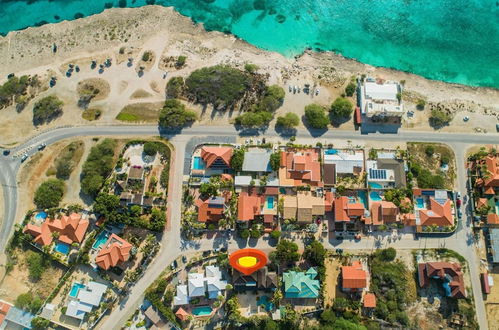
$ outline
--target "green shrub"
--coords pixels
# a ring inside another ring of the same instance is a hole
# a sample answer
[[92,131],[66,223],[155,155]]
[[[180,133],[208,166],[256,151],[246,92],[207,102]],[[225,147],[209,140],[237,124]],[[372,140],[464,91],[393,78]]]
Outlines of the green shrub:
[[450,160],[450,156],[446,154],[443,154],[442,156],[441,154],[440,161],[442,165],[446,165],[449,164]]
[[427,102],[423,99],[418,99],[416,104],[416,108],[419,110],[424,110],[426,103]]
[[159,121],[159,126],[167,128],[178,127],[182,127],[186,125],[195,121],[197,117],[196,113],[192,111],[186,109],[185,105],[176,99],[169,99],[165,101],[164,106],[160,112]]
[[157,143],[150,141],[146,141],[143,146],[143,153],[149,156],[154,156],[158,152],[158,148]]
[[6,81],[3,85],[0,85],[0,109],[11,104],[14,96],[20,96],[26,93],[29,86],[31,80],[29,76],[21,76],[19,79],[17,76],[13,76]]
[[176,68],[179,69],[183,67],[185,65],[187,58],[187,57],[182,55],[178,57],[176,62],[175,65]]
[[235,118],[235,124],[238,125],[245,127],[260,127],[268,124],[272,119],[272,115],[270,112],[264,111],[260,111],[256,112],[247,112]]
[[182,95],[183,91],[185,85],[183,77],[172,77],[168,82],[166,86],[166,96],[169,98],[178,98]]
[[54,162],[56,169],[56,177],[59,179],[68,179],[71,174],[79,161],[80,161],[81,155],[83,151],[83,143],[79,141],[75,141],[66,146],[59,154]]
[[243,166],[245,151],[242,149],[236,149],[234,151],[230,161],[230,165],[233,170],[237,172],[241,171]]
[[278,152],[274,152],[276,153],[272,153],[270,157],[270,165],[273,171],[278,171],[280,167],[280,153]]
[[320,129],[324,129],[328,127],[329,121],[326,115],[325,111],[323,107],[317,104],[310,104],[305,107],[305,119],[307,124],[313,128]]
[[280,116],[278,117],[276,122],[276,126],[284,128],[290,128],[298,126],[299,122],[299,117],[294,113],[287,112],[284,116]]
[[53,95],[42,98],[37,102],[36,102],[33,108],[33,122],[36,126],[50,121],[54,119],[62,114],[62,108],[64,103],[57,97]]
[[247,229],[245,229],[239,232],[239,236],[244,239],[245,239],[249,238],[250,234],[250,231]]
[[354,95],[357,86],[354,82],[350,82],[345,89],[345,94],[350,97]]
[[50,325],[50,321],[41,317],[37,316],[31,320],[31,328],[34,330],[41,330],[48,329]]
[[277,230],[273,230],[270,234],[270,237],[273,239],[279,239],[281,235],[281,232]]
[[448,124],[453,118],[452,114],[444,110],[438,109],[434,109],[431,111],[430,122],[433,126],[440,127]]
[[43,274],[47,267],[47,259],[43,258],[45,257],[39,253],[34,253],[36,252],[29,251],[26,261],[27,261],[29,273],[30,278],[31,278],[36,281],[40,280]]
[[339,97],[335,99],[335,100],[331,105],[330,111],[334,119],[335,118],[349,118],[351,115],[353,111],[353,106],[351,102],[347,99],[342,97]]
[[64,193],[64,182],[58,179],[48,179],[39,186],[35,193],[34,201],[38,208],[43,209],[58,207]]
[[381,261],[385,261],[387,262],[392,261],[395,259],[396,255],[396,251],[394,248],[390,247],[390,248],[378,250],[375,253],[375,257],[380,259]]
[[224,108],[232,105],[242,98],[247,89],[250,84],[250,80],[247,74],[231,67],[223,65],[218,65],[194,70],[186,80],[186,93],[198,103],[207,104],[212,104],[216,107],[220,107]]
[[254,73],[260,68],[257,65],[249,63],[246,63],[244,67],[245,71],[249,72],[250,73]]
[[433,145],[428,145],[427,147],[426,145],[425,152],[428,157],[432,157],[434,155],[435,149]]
[[273,112],[282,105],[285,96],[285,92],[283,88],[277,85],[272,85],[265,88],[265,93],[263,97],[259,102],[256,107],[256,111],[264,111]]
[[116,141],[111,139],[105,139],[100,143],[91,148],[90,152],[83,166],[81,176],[81,188],[84,193],[94,197],[96,197],[103,185],[105,180],[112,171],[114,163],[113,159],[114,157],[114,150],[116,146]]
[[147,52],[144,52],[142,57],[142,61],[147,62],[151,59],[152,55],[153,54],[149,51],[145,51]]

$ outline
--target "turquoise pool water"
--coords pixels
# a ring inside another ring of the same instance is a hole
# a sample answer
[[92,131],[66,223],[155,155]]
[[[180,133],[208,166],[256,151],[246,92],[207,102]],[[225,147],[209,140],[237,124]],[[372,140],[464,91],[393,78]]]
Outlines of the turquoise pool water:
[[419,209],[424,209],[425,205],[424,204],[424,199],[422,198],[416,198],[416,207]]
[[71,290],[69,294],[70,297],[72,297],[76,298],[80,289],[85,288],[85,285],[84,285],[80,283],[73,283]]
[[272,209],[274,204],[274,197],[269,196],[268,198],[267,196],[267,207],[268,209]]
[[274,307],[274,305],[269,299],[267,296],[261,296],[263,297],[259,297],[259,298],[257,301],[257,305],[259,306],[263,305],[266,311],[272,311]]
[[42,211],[43,212],[39,212],[35,215],[35,219],[38,220],[45,220],[47,217],[47,213]]
[[110,235],[109,236],[109,232],[105,231],[103,231],[97,236],[96,240],[93,245],[92,248],[96,250],[101,246],[106,243]]
[[370,188],[377,189],[382,189],[383,187],[382,185],[376,182],[369,182],[368,184]]
[[358,191],[358,196],[361,202],[361,204],[362,202],[364,206],[367,210],[369,208],[368,205],[367,199],[367,195],[365,191]]
[[193,160],[193,164],[192,168],[196,170],[200,170],[205,169],[205,164],[201,157],[197,157],[196,155]]
[[375,191],[371,191],[369,195],[370,200],[375,202],[382,201],[382,199],[379,193]]
[[328,149],[323,152],[327,155],[333,155],[338,153],[339,152],[335,149]]
[[70,247],[68,244],[61,242],[57,242],[55,245],[55,251],[56,251],[63,254],[67,254],[69,253]]
[[258,47],[279,52],[290,57],[298,54],[308,47],[317,50],[330,50],[366,63],[415,73],[429,78],[471,85],[499,87],[499,68],[497,57],[499,50],[499,7],[494,0],[385,0],[381,1],[363,0],[290,0],[286,1],[270,0],[120,0],[44,0],[16,1],[2,0],[0,4],[0,33],[4,33],[26,27],[74,19],[102,12],[106,6],[138,7],[150,3],[173,7],[196,22],[202,22],[206,29],[232,33]]
[[212,312],[212,308],[209,306],[201,306],[197,307],[194,307],[192,310],[192,314],[196,316],[203,316],[210,315]]

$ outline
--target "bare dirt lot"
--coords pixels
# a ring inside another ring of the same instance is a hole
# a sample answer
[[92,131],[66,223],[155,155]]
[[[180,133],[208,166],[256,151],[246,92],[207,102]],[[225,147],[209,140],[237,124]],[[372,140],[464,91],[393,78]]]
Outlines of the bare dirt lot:
[[326,281],[324,289],[324,304],[327,306],[332,306],[333,302],[336,297],[345,297],[345,294],[341,291],[339,283],[339,277],[341,270],[341,266],[342,266],[340,258],[327,258],[325,262],[326,274]]

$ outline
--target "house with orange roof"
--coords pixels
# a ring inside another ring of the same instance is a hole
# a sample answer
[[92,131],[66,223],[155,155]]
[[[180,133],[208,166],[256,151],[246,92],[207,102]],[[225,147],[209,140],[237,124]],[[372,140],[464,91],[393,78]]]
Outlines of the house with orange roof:
[[399,210],[397,206],[392,202],[384,201],[374,202],[371,204],[370,217],[366,217],[365,224],[376,226],[382,225],[386,225],[399,222],[400,221],[399,214]]
[[125,262],[129,259],[131,250],[132,250],[132,245],[120,237],[113,233],[102,247],[98,253],[95,259],[95,264],[102,269],[107,270],[110,268],[115,267]]
[[353,293],[361,292],[367,288],[367,272],[363,268],[361,261],[357,261],[352,262],[351,266],[342,266],[341,269],[342,285],[342,289],[344,292]]
[[376,297],[374,293],[367,293],[364,295],[363,306],[363,307],[367,309],[371,309],[376,308]]
[[427,262],[427,263],[418,263],[418,274],[419,284],[421,288],[425,288],[429,286],[431,279],[442,279],[442,285],[447,295],[445,296],[459,299],[462,298],[466,298],[466,292],[463,273],[459,264],[446,262]]
[[453,203],[448,196],[448,192],[444,190],[414,189],[413,192],[415,203],[416,226],[426,227],[424,226],[450,227],[454,225],[454,216]]
[[81,214],[73,213],[68,216],[64,215],[57,219],[45,219],[41,224],[33,223],[28,223],[23,230],[24,233],[30,234],[34,238],[34,242],[42,246],[47,246],[51,244],[56,236],[57,240],[61,242],[69,245],[73,243],[82,243],[83,240],[89,225],[88,219],[83,219]]
[[219,196],[211,197],[205,200],[200,199],[196,200],[195,206],[197,206],[198,214],[198,221],[203,223],[212,222],[218,222],[223,217],[224,211],[226,208],[226,198]]
[[262,207],[264,196],[260,195],[256,193],[256,189],[252,189],[253,193],[248,193],[248,191],[243,191],[239,194],[238,199],[238,221],[242,222],[246,222],[256,219],[254,218],[262,213]]
[[280,151],[280,158],[279,181],[281,187],[282,186],[293,187],[309,185],[313,187],[322,187],[323,183],[321,179],[321,165],[319,159],[320,154],[319,149],[311,148],[309,149],[289,149],[286,151]]
[[221,169],[230,168],[230,161],[232,157],[233,153],[233,147],[224,147],[206,146],[201,147],[201,157],[205,164],[206,168],[217,169]]
[[492,195],[499,194],[499,157],[495,156],[487,156],[482,162],[485,166],[485,170],[481,173],[481,177],[476,180],[476,185],[481,188],[482,188],[483,194],[488,195]]
[[[366,221],[365,214],[365,209],[364,204],[357,201],[354,197],[342,196],[335,196],[333,204],[333,213],[334,217],[335,225],[338,230],[346,230],[346,226],[353,224],[357,221],[362,220]],[[367,218],[367,222],[371,221]],[[342,229],[337,226],[343,227]]]

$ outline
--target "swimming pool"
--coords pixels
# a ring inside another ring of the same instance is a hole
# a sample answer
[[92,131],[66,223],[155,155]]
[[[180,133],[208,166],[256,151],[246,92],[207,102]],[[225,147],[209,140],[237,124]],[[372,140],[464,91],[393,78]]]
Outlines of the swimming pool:
[[257,304],[259,306],[263,305],[266,311],[272,311],[274,307],[274,305],[269,299],[267,296],[263,296],[258,299]]
[[375,202],[382,201],[382,199],[379,193],[375,191],[371,191],[369,195],[370,199],[370,200]]
[[424,199],[422,198],[416,198],[416,207],[419,209],[424,209],[425,207],[424,203]]
[[57,242],[55,245],[55,251],[56,251],[63,254],[68,254],[70,249],[70,246],[68,244],[61,242]]
[[69,294],[70,297],[72,297],[76,298],[80,289],[85,288],[85,285],[80,283],[73,283],[73,285]]
[[42,211],[42,212],[37,213],[35,216],[35,220],[45,220],[47,217],[47,213]]
[[328,149],[324,151],[324,154],[329,155],[333,155],[338,153],[338,150],[334,149]]
[[212,311],[213,311],[211,307],[209,306],[200,306],[198,307],[194,307],[192,310],[192,314],[196,316],[202,316],[211,315]]
[[376,182],[369,182],[369,187],[375,189],[382,189],[383,187],[382,185]]
[[268,198],[267,196],[267,207],[268,209],[272,209],[274,204],[274,197],[269,196]]
[[96,240],[93,245],[92,248],[96,250],[97,249],[101,246],[106,243],[109,237],[109,232],[105,231],[103,231],[97,236]]
[[196,156],[193,160],[193,164],[192,168],[196,170],[200,170],[205,169],[205,164],[201,157]]
[[358,196],[360,200],[364,205],[365,208],[368,209],[367,196],[366,192],[364,191],[359,191],[358,194]]

